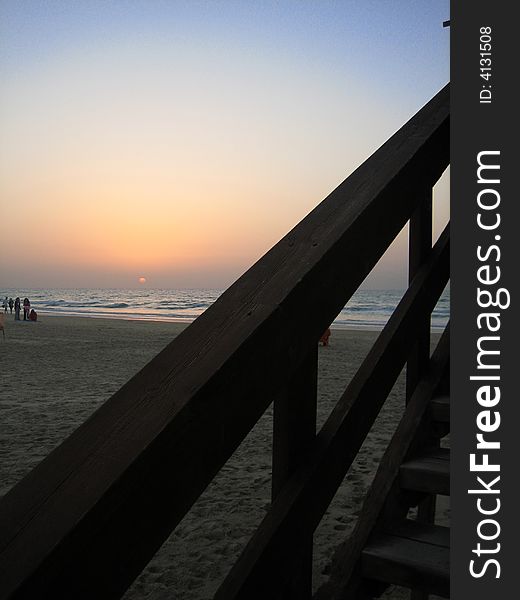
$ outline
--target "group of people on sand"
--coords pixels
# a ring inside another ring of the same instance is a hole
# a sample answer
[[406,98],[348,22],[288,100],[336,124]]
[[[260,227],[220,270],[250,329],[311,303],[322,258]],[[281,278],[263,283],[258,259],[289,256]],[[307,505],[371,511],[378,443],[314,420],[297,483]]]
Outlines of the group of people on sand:
[[26,297],[23,301],[23,304],[19,296],[14,301],[12,297],[9,298],[6,296],[2,303],[3,305],[4,313],[7,314],[9,308],[10,314],[12,314],[14,309],[15,317],[15,321],[21,321],[20,314],[23,308],[23,321],[37,321],[37,314],[35,310],[31,308],[30,300]]

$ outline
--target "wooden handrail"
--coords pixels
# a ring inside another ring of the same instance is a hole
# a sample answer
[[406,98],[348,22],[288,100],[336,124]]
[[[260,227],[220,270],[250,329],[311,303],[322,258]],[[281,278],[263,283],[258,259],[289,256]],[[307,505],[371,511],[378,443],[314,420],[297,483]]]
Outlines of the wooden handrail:
[[208,309],[5,496],[0,504],[0,598],[115,598],[124,592],[265,411],[276,392],[291,380],[326,326],[332,321],[410,217],[418,202],[417,190],[434,184],[449,163],[449,89],[448,85],[247,272]]

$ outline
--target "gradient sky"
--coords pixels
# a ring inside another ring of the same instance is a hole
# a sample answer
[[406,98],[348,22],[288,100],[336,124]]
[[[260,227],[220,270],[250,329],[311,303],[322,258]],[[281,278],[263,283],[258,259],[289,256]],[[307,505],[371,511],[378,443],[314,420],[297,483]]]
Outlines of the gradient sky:
[[[315,206],[449,80],[449,31],[441,26],[449,16],[449,0],[268,1],[92,0],[44,1],[0,0],[0,287],[226,287]],[[406,283],[405,236],[401,238],[368,283],[369,287],[398,288]],[[447,177],[436,192],[436,230],[449,218]]]

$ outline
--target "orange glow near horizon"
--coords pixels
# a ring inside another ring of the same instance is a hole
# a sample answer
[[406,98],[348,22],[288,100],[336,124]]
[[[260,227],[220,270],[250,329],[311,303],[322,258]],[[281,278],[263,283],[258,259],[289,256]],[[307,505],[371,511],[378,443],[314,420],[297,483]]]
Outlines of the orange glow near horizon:
[[[0,271],[4,285],[81,287],[142,285],[139,273],[145,273],[148,286],[227,286],[283,236],[411,116],[436,89],[417,99],[399,88],[383,101],[377,80],[331,62],[301,60],[301,54],[264,46],[263,36],[255,41],[264,50],[252,52],[248,38],[205,46],[202,38],[152,34],[135,44],[135,37],[106,37],[86,46],[72,43],[66,52],[55,52],[22,64],[3,77],[0,118],[0,190],[2,197]],[[392,264],[404,256],[400,251],[393,254]]]

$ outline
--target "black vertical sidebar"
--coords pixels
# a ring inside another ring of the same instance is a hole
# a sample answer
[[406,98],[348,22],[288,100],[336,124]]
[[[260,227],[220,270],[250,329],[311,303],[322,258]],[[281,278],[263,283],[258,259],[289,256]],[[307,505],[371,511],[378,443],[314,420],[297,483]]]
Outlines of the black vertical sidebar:
[[452,517],[451,570],[452,598],[456,600],[499,600],[520,597],[520,391],[520,334],[518,324],[520,316],[520,221],[518,217],[520,164],[519,139],[519,99],[513,88],[518,80],[519,24],[513,13],[514,3],[503,0],[453,0],[451,4],[451,187],[452,254],[451,259],[452,346],[451,353],[451,495]]

